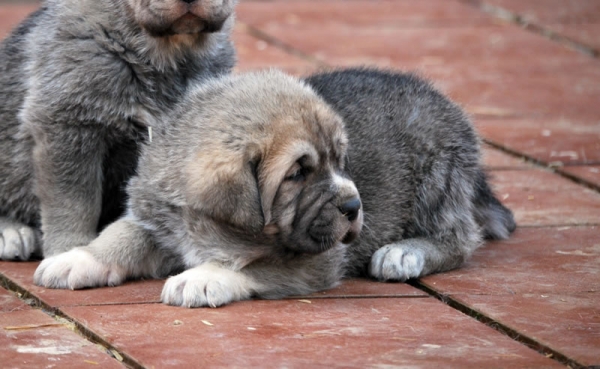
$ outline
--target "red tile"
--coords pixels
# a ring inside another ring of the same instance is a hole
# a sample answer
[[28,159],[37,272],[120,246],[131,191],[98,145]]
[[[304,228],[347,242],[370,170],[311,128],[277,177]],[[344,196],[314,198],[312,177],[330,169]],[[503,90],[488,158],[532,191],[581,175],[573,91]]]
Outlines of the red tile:
[[518,226],[579,225],[594,224],[600,224],[600,193],[582,186],[551,172],[540,170],[509,170],[493,173],[492,180],[493,187],[499,199],[514,212]]
[[484,27],[434,27],[395,29],[349,28],[333,28],[324,33],[316,27],[299,31],[284,24],[277,23],[267,33],[289,45],[328,64],[336,66],[363,65],[374,65],[397,68],[404,70],[417,70],[426,77],[433,79],[440,88],[463,105],[470,112],[507,116],[536,115],[597,120],[597,102],[600,98],[600,70],[593,59],[538,35],[511,25]]
[[236,26],[232,37],[235,44],[237,54],[238,62],[235,69],[239,72],[268,68],[278,68],[295,75],[303,75],[308,74],[317,68],[317,64],[311,62],[286,52],[281,49],[270,44],[249,34],[246,26],[238,22]]
[[600,227],[572,227],[570,228],[519,228],[509,240],[492,242],[477,250],[469,261],[462,268],[449,272],[430,276],[420,279],[422,283],[445,295],[461,295],[466,294],[491,295],[550,294],[569,294],[591,292],[600,292],[600,248],[599,241]]
[[30,305],[27,304],[22,301],[14,294],[10,292],[5,289],[0,287],[0,313],[6,313],[11,312],[31,309]]
[[600,302],[600,293],[595,293],[568,295],[549,295],[533,294],[506,296],[471,295],[462,295],[457,297],[458,301],[528,337],[533,338],[537,341],[586,366],[595,367],[600,365]]
[[491,170],[510,169],[532,169],[532,165],[528,163],[524,160],[502,152],[487,145],[482,145],[482,157],[483,163],[485,167]]
[[600,165],[590,165],[588,166],[567,166],[559,169],[561,171],[570,174],[583,179],[600,187]]
[[404,283],[383,283],[371,280],[361,279],[353,279],[344,281],[339,287],[326,291],[318,292],[306,297],[309,298],[345,298],[368,297],[416,297],[420,296],[425,297],[429,295],[424,292]]
[[296,30],[301,30],[310,28],[326,32],[332,28],[400,28],[413,26],[436,25],[470,25],[490,23],[495,20],[478,10],[455,1],[437,0],[429,0],[425,2],[417,0],[395,1],[372,1],[368,0],[350,1],[323,1],[315,2],[299,0],[282,2],[248,1],[241,2],[237,7],[238,19],[251,25],[260,27],[266,31],[272,31],[283,25]]
[[0,262],[0,273],[12,281],[28,291],[35,297],[52,307],[57,307],[73,305],[92,305],[96,304],[137,303],[159,302],[164,281],[160,280],[134,281],[128,282],[122,286],[80,290],[73,291],[69,290],[46,289],[33,284],[33,274],[39,262]]
[[478,130],[482,136],[500,145],[519,152],[536,159],[556,166],[574,164],[600,163],[600,129],[597,121],[588,121],[563,118],[524,118],[520,119],[504,119],[500,120],[484,119],[477,119],[475,123]]
[[130,355],[147,367],[314,367],[387,367],[391,366],[476,368],[497,366],[500,361],[504,367],[561,367],[557,363],[545,357],[432,298],[393,299],[317,299],[308,303],[297,301],[252,301],[236,303],[219,309],[189,309],[159,305],[133,305],[124,309],[118,306],[68,307],[64,312],[79,321],[85,321],[89,328],[106,339],[121,351]]
[[[334,65],[361,64],[367,61],[380,65],[413,68],[418,67],[443,66],[456,63],[475,64],[484,64],[498,68],[519,68],[524,72],[535,70],[538,64],[558,65],[570,60],[583,61],[587,58],[541,37],[510,25],[485,27],[435,27],[396,29],[375,29],[367,28],[345,29],[333,29],[326,33],[321,32],[318,28],[310,28],[300,32],[284,25],[266,32],[292,46]],[[525,66],[522,61],[530,59],[537,62]],[[553,56],[545,60],[544,56]]]
[[421,67],[425,75],[431,78],[447,93],[478,118],[504,119],[524,116],[553,121],[560,120],[582,121],[591,124],[597,123],[598,113],[597,102],[600,98],[600,70],[592,58],[579,59],[583,54],[561,59],[550,54],[538,53],[538,56],[523,57],[528,66],[522,65],[522,60],[513,65],[509,57],[499,56],[498,66],[473,58],[466,58],[462,61],[452,61],[444,65],[431,65]]
[[546,27],[558,34],[597,50],[600,50],[600,33],[600,21],[595,23],[587,24],[550,24]]
[[29,14],[40,6],[36,4],[14,4],[0,4],[0,40],[6,37],[11,31],[15,27]]
[[67,325],[55,320],[38,310],[31,310],[0,314],[0,361],[3,368],[117,368],[124,368],[124,366],[104,352],[97,346],[73,332]]
[[578,0],[574,1],[556,0],[484,0],[485,3],[503,8],[519,15],[527,21],[531,21],[545,23],[550,21],[555,22],[566,22],[570,23],[595,21],[600,20],[600,3],[595,0]]
[[[39,263],[35,262],[0,262],[0,273],[31,293],[34,297],[38,298],[46,304],[53,307],[58,307],[78,305],[125,304],[148,303],[159,303],[164,280],[129,281],[122,286],[80,290],[64,290],[48,289],[36,286],[32,282],[33,274]],[[363,296],[376,297],[428,296],[424,292],[403,283],[381,283],[376,281],[356,279],[345,281],[333,290],[318,292],[306,298],[349,297]]]

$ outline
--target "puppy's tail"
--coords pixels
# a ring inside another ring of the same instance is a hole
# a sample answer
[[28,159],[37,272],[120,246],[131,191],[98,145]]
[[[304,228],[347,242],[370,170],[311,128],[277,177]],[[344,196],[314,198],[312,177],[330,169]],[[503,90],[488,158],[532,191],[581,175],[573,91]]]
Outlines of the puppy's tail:
[[515,230],[516,224],[511,210],[502,205],[498,199],[494,195],[487,181],[486,174],[480,170],[476,183],[476,190],[474,202],[475,208],[475,217],[483,232],[484,237],[488,239],[507,239],[511,233]]

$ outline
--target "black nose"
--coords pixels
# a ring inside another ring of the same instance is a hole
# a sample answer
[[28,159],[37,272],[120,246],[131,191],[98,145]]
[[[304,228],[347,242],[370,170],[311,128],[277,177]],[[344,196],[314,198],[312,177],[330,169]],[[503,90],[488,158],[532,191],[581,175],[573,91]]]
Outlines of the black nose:
[[192,3],[196,1],[197,0],[180,0],[186,3]]
[[353,221],[358,217],[359,211],[361,207],[361,203],[360,199],[356,198],[352,199],[353,200],[348,201],[339,207],[339,209],[343,215],[347,217],[349,221]]

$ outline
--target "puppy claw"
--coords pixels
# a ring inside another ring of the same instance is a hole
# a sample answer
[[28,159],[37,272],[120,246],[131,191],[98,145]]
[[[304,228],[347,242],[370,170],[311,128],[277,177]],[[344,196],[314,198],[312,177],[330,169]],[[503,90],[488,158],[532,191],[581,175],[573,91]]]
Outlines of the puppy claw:
[[400,244],[393,244],[382,247],[373,254],[369,268],[370,275],[380,280],[385,281],[389,280],[406,281],[407,279],[419,277],[423,274],[425,259],[423,251],[418,249],[410,249]]
[[162,302],[171,305],[187,307],[200,307],[207,306],[215,308],[232,302],[250,298],[251,296],[252,284],[250,280],[242,274],[210,264],[205,264],[200,266],[186,271],[178,275],[169,278],[166,282],[161,295]]
[[122,284],[126,277],[126,270],[116,265],[106,265],[96,260],[92,254],[87,251],[76,248],[70,251],[48,258],[42,261],[38,267],[34,275],[34,284],[49,288],[72,289],[72,290],[90,287],[113,286]]

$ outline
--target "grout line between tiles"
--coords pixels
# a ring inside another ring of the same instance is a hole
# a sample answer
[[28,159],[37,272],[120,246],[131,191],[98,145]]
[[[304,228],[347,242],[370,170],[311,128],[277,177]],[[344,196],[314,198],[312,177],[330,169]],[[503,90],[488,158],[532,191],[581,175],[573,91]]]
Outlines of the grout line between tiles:
[[600,50],[562,35],[542,25],[529,21],[518,14],[501,7],[485,3],[485,0],[458,0],[460,1],[478,8],[482,11],[500,19],[506,20],[520,26],[526,30],[542,36],[550,40],[558,43],[582,53],[594,58],[600,58]]
[[255,27],[249,25],[238,20],[238,26],[242,27],[252,36],[266,42],[271,45],[282,50],[287,53],[302,59],[308,62],[315,64],[321,68],[330,68],[331,66],[323,61],[292,46],[266,33]]
[[32,294],[26,289],[22,287],[0,272],[0,286],[8,290],[16,293],[18,298],[29,305],[38,308],[45,314],[58,321],[65,320],[74,326],[73,331],[80,336],[93,344],[102,346],[105,350],[105,353],[129,368],[136,369],[145,369],[144,366],[132,357],[120,351],[110,343],[78,321],[70,317],[59,308],[52,307],[41,300]]
[[527,163],[532,164],[539,169],[547,170],[580,185],[584,186],[597,192],[600,192],[600,185],[563,171],[558,167],[552,165],[541,160],[537,159],[515,150],[511,149],[486,138],[482,138],[482,141],[495,149],[499,150],[506,154],[522,160]]
[[575,360],[537,341],[533,338],[529,337],[506,325],[458,301],[449,295],[444,294],[426,285],[418,280],[408,280],[408,284],[425,292],[438,299],[438,300],[454,309],[459,311],[468,316],[505,335],[513,340],[522,344],[529,348],[534,350],[544,356],[560,363],[566,365],[570,368],[588,368]]

